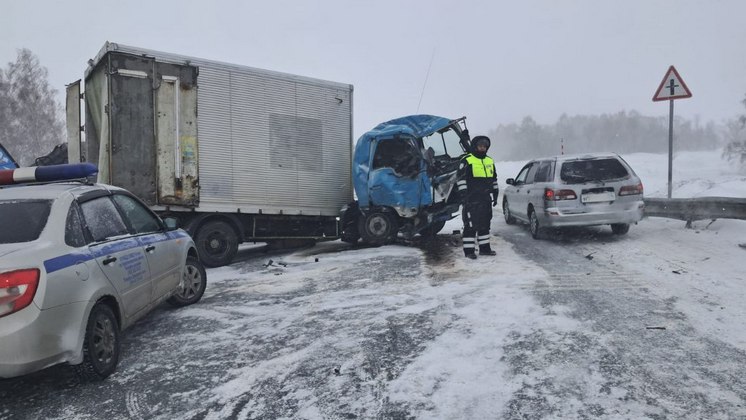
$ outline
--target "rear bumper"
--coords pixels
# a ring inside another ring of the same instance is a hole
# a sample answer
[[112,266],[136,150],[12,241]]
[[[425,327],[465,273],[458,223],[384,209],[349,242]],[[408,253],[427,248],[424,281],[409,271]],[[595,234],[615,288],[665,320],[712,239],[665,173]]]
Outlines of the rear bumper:
[[33,304],[16,313],[6,316],[0,320],[0,378],[8,378],[18,376],[37,371],[58,363],[77,360],[82,350],[82,341],[78,338],[83,336],[80,329],[85,327],[85,314],[87,303],[81,302],[62,306],[41,311]]
[[629,224],[638,222],[642,219],[644,211],[644,202],[641,200],[622,204],[617,204],[610,206],[598,206],[585,208],[583,212],[578,209],[564,209],[556,207],[549,207],[539,214],[540,224],[546,227],[560,227],[601,225],[623,223]]

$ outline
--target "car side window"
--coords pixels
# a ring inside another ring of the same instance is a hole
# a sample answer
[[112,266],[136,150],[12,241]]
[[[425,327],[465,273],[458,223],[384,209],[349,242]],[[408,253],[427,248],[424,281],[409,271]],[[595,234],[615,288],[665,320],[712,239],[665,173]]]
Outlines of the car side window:
[[526,178],[529,170],[531,168],[532,164],[527,164],[519,173],[516,177],[515,179],[515,183],[516,185],[523,184],[526,182]]
[[551,179],[551,161],[542,161],[538,166],[538,168],[534,177],[534,182],[549,182]]
[[102,241],[112,237],[129,234],[127,227],[111,199],[107,196],[86,201],[80,204],[80,207],[85,225],[89,231],[94,241]]
[[139,234],[146,233],[161,231],[161,225],[156,217],[143,205],[133,198],[122,194],[116,194],[112,197],[123,213],[125,217],[129,222],[135,233]]
[[65,232],[65,242],[68,246],[75,247],[80,247],[85,246],[87,242],[85,236],[83,229],[82,222],[81,222],[77,203],[73,202],[69,209],[66,221]]
[[526,178],[526,184],[530,184],[534,182],[535,175],[537,171],[539,165],[538,163],[534,163],[529,169]]

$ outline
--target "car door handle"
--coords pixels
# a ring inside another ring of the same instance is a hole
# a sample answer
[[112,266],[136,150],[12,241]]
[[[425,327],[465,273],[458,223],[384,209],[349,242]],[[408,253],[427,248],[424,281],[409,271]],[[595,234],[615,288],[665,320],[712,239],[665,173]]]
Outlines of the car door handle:
[[145,248],[146,253],[147,252],[150,252],[155,250],[156,247],[154,245],[150,245]]
[[108,265],[118,260],[116,259],[118,258],[110,256],[106,258],[101,262],[105,265]]

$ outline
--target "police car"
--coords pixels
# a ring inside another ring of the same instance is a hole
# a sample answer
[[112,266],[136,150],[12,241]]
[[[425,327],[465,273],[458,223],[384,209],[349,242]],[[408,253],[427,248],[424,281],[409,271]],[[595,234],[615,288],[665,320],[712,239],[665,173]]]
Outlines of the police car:
[[19,376],[62,362],[76,365],[78,372],[91,379],[105,378],[115,370],[120,354],[120,333],[164,300],[179,307],[200,301],[206,287],[206,274],[192,239],[169,218],[165,223],[135,197],[122,188],[85,182],[85,178],[96,173],[98,169],[90,163],[0,170],[0,378]]

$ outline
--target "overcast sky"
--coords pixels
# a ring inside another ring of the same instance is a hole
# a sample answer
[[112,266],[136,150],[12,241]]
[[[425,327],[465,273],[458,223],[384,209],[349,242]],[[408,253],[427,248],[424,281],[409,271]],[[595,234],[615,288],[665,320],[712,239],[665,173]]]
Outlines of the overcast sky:
[[17,48],[30,48],[49,70],[51,84],[61,92],[65,84],[81,78],[88,59],[94,57],[106,41],[342,82],[354,85],[355,138],[381,121],[404,115],[424,112],[452,118],[466,115],[471,134],[486,132],[501,123],[518,122],[528,114],[541,123],[555,123],[560,115],[597,114],[636,110],[647,115],[668,116],[668,103],[650,100],[670,65],[674,65],[694,97],[676,101],[676,115],[718,121],[746,113],[741,101],[746,93],[746,1],[736,0],[495,1],[392,0],[284,1],[140,1],[76,0],[48,2],[12,0],[3,3],[0,19],[0,64],[15,61]]

